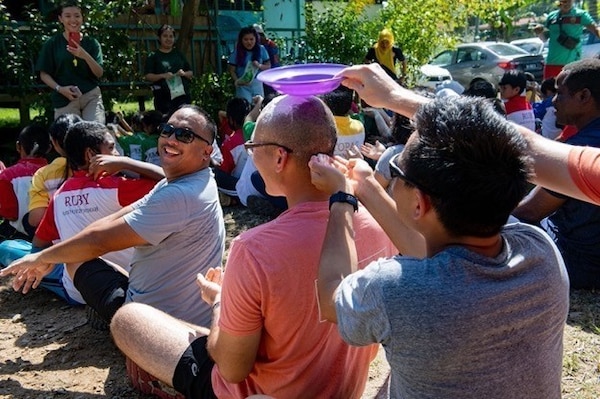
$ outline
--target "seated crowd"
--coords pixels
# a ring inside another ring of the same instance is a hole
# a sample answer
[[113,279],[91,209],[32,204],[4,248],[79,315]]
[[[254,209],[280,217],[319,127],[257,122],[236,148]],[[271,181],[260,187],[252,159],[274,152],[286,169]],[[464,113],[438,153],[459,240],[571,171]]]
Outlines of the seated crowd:
[[[343,69],[341,87],[320,97],[279,96],[230,99],[217,124],[199,107],[185,103],[166,116],[150,110],[129,121],[118,114],[106,124],[86,121],[69,114],[59,116],[48,129],[35,125],[24,127],[17,141],[18,163],[0,170],[1,277],[12,276],[12,287],[23,294],[42,286],[72,305],[87,305],[90,319],[100,320],[126,358],[133,385],[141,391],[163,397],[208,398],[244,398],[260,394],[275,398],[362,398],[370,365],[382,343],[391,371],[385,396],[393,398],[560,398],[564,328],[569,308],[569,288],[599,289],[600,285],[600,60],[590,59],[566,65],[552,87],[542,84],[544,104],[530,105],[525,97],[526,77],[511,71],[500,80],[502,105],[494,88],[472,87],[459,94],[445,87],[435,96],[426,96],[396,84],[377,63]],[[224,207],[240,203],[272,217],[270,221],[245,231],[232,241],[226,260]],[[573,132],[552,141],[534,130],[540,108]],[[46,163],[51,147],[59,156]],[[356,97],[369,106],[358,111]],[[157,384],[141,384],[139,375]]]

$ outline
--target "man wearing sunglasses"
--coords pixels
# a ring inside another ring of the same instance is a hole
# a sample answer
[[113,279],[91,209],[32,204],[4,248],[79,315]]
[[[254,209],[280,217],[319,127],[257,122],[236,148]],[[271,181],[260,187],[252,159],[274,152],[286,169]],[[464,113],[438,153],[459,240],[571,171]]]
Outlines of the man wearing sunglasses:
[[[525,194],[532,165],[524,138],[483,99],[459,97],[429,101],[397,85],[377,66],[359,66],[345,70],[343,83],[356,90],[367,101],[414,118],[415,128],[402,153],[391,160],[390,167],[393,178],[391,199],[376,181],[370,168],[363,160],[322,160],[314,156],[310,163],[314,184],[334,197],[320,260],[317,285],[322,316],[337,325],[343,340],[354,345],[383,343],[391,369],[389,397],[482,398],[561,398],[562,340],[569,302],[568,280],[561,256],[551,239],[539,228],[522,224],[505,224],[511,212]],[[404,255],[375,261],[362,270],[356,271],[353,208],[349,199],[356,195],[383,227]],[[420,236],[423,246],[406,245]]]
[[[213,306],[213,318],[210,330],[186,325],[162,312],[141,304],[128,304],[115,315],[111,328],[116,344],[144,369],[191,398],[227,397],[244,398],[252,394],[265,393],[277,398],[360,398],[366,383],[370,363],[377,350],[377,346],[351,347],[342,341],[334,325],[320,322],[314,283],[320,250],[329,212],[328,195],[316,189],[310,182],[309,159],[315,153],[333,153],[336,140],[335,122],[331,113],[324,103],[316,98],[282,96],[276,98],[261,112],[251,141],[246,143],[246,148],[264,179],[268,194],[286,196],[289,209],[272,221],[249,230],[238,237],[231,246],[221,291],[218,273],[209,273],[206,278],[198,276],[203,298]],[[357,254],[360,267],[379,257],[392,255],[396,250],[371,216],[355,203]],[[212,358],[218,367],[212,367]]]
[[[214,124],[201,108],[185,104],[175,112],[161,129],[158,145],[158,149],[165,176],[146,196],[121,210],[90,225],[72,237],[41,252],[26,256],[1,272],[0,276],[18,273],[24,287],[23,292],[38,286],[45,270],[57,263],[69,263],[84,262],[76,268],[69,271],[84,300],[107,322],[124,302],[140,302],[149,304],[187,322],[208,326],[212,314],[210,306],[199,300],[195,282],[196,274],[221,265],[225,238],[224,224],[215,181],[208,167],[216,129]],[[116,271],[99,257],[108,252],[120,250],[134,246],[134,252],[128,277]]]

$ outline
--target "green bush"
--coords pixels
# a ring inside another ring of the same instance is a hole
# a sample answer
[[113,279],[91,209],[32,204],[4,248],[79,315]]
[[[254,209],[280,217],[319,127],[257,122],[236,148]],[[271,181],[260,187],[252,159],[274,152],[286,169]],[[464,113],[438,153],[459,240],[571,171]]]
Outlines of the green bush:
[[227,102],[235,96],[234,84],[230,74],[225,72],[221,74],[213,73],[206,73],[194,78],[191,87],[191,93],[192,103],[196,104],[206,111],[215,121],[217,121],[218,111],[226,109]]

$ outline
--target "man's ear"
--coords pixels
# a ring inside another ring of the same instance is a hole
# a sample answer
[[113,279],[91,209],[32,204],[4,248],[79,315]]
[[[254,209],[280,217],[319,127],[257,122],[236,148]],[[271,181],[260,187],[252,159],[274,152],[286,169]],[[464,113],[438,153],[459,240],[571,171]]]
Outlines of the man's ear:
[[96,152],[92,149],[88,147],[84,150],[86,164],[89,164],[91,160],[96,154]]
[[415,219],[420,219],[424,217],[432,208],[431,198],[426,194],[422,191],[418,189],[414,189],[415,200],[415,204],[414,211],[413,215]]
[[577,93],[578,98],[581,102],[585,102],[592,101],[593,99],[590,91],[588,88],[584,88]]
[[282,171],[287,163],[289,162],[289,153],[284,149],[280,147],[277,148],[276,168],[276,172],[278,173]]

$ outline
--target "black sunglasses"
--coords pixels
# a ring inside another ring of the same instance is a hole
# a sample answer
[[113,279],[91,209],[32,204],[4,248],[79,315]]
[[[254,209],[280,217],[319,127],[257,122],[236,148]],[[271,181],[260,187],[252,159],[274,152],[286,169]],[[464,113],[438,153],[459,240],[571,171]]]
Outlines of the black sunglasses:
[[167,123],[163,123],[159,125],[160,136],[167,138],[174,134],[176,139],[177,140],[183,143],[189,144],[196,138],[197,138],[205,142],[209,145],[212,145],[212,143],[206,139],[187,128],[176,127],[171,124]]
[[254,142],[250,140],[244,143],[244,147],[248,153],[251,157],[253,153],[253,149],[256,148],[266,146],[275,146],[279,147],[283,149],[288,153],[293,153],[293,150],[288,147],[285,146],[278,143],[273,142],[257,143]]
[[391,158],[389,162],[390,173],[391,179],[398,178],[402,180],[410,185],[415,187],[425,193],[429,195],[434,195],[435,197],[435,192],[431,190],[423,185],[417,182],[413,179],[407,176],[403,170],[399,167],[397,162],[401,154],[397,154]]

